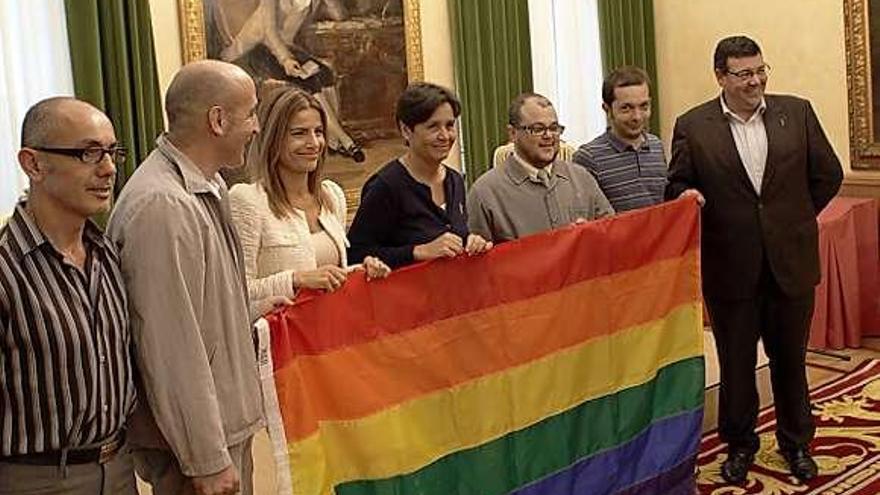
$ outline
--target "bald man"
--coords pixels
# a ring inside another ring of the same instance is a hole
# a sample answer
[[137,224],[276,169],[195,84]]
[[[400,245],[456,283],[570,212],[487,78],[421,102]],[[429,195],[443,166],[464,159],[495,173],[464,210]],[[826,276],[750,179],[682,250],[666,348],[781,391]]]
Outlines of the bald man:
[[137,494],[131,456],[125,447],[124,427],[135,401],[129,346],[129,316],[117,250],[89,217],[109,209],[117,164],[125,160],[125,150],[118,145],[112,124],[102,112],[87,103],[68,97],[58,97],[40,101],[27,112],[22,127],[22,146],[17,160],[29,179],[28,193],[0,233],[0,494]]
[[218,171],[242,166],[246,145],[259,130],[255,115],[256,91],[250,76],[237,66],[217,61],[201,61],[184,66],[174,77],[165,97],[169,131],[158,138],[157,146],[126,184],[110,219],[108,233],[119,246],[131,304],[133,333],[142,397],[129,428],[138,474],[153,486],[154,494],[215,494],[252,493],[251,438],[262,425],[261,402],[240,244],[229,215],[227,188]]

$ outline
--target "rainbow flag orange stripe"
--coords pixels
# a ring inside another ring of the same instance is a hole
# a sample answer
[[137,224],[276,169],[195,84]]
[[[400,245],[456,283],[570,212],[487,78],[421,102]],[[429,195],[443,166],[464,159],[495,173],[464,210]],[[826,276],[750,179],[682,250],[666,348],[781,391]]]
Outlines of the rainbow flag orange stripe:
[[386,280],[368,282],[352,276],[341,292],[300,297],[296,305],[269,317],[275,384],[294,494],[345,494],[670,493],[690,489],[702,415],[703,370],[698,258],[699,213],[694,201],[679,201],[530,237],[496,247],[487,255],[428,263],[399,270]]

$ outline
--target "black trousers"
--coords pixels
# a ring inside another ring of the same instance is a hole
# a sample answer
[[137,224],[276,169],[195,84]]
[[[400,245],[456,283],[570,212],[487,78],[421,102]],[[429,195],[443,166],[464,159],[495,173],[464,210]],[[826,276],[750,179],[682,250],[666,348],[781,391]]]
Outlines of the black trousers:
[[755,432],[759,402],[755,373],[758,338],[762,340],[768,357],[777,421],[776,437],[780,448],[786,450],[808,446],[814,435],[815,429],[810,407],[805,366],[806,349],[814,304],[814,293],[812,289],[800,295],[783,294],[765,261],[756,295],[751,299],[733,300],[705,298],[718,353],[721,380],[718,416],[720,439],[727,443],[729,449],[758,452],[759,440]]

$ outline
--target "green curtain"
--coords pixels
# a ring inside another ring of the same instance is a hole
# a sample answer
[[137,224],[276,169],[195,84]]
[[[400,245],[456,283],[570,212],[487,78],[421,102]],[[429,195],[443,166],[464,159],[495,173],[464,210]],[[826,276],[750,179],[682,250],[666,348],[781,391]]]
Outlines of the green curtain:
[[468,182],[471,183],[490,167],[495,147],[506,142],[507,107],[515,95],[532,89],[532,75],[527,0],[448,0],[452,27],[456,84],[463,108],[461,117],[465,168]]
[[646,70],[651,79],[652,106],[651,127],[653,133],[659,133],[659,101],[656,59],[653,0],[598,0],[599,27],[601,44],[603,68],[605,75],[615,68],[625,65],[633,65],[641,67]]
[[155,139],[162,131],[164,127],[148,0],[65,0],[68,34],[73,75],[76,96],[104,110],[113,122],[118,141],[130,151],[125,165],[118,169],[117,193],[139,163],[147,156],[154,146]]

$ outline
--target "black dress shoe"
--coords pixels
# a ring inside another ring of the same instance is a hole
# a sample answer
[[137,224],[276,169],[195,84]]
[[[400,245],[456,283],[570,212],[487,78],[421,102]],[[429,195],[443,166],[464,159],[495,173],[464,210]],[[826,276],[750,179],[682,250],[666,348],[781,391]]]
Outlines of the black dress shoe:
[[720,470],[722,478],[729,484],[740,485],[746,481],[747,475],[750,468],[754,461],[754,454],[747,451],[737,450],[728,453],[728,457],[723,463]]
[[802,482],[810,481],[818,475],[818,466],[806,448],[799,448],[791,450],[783,450],[782,454],[789,466],[792,475]]

